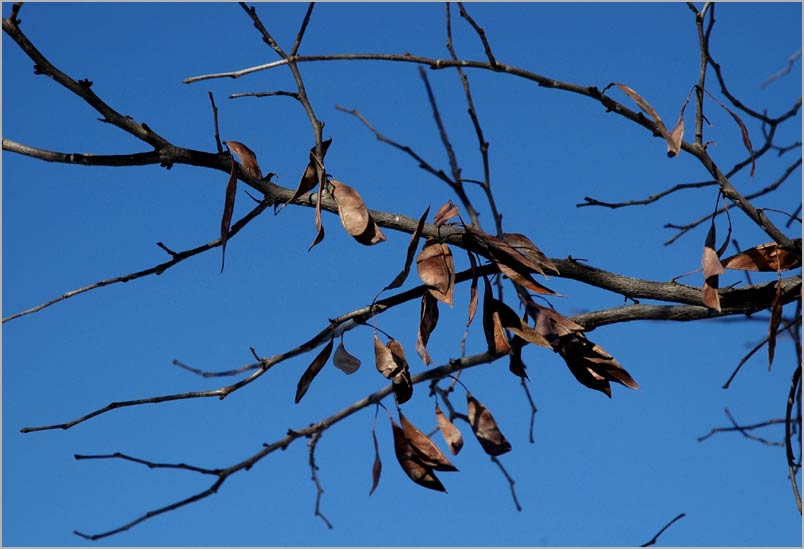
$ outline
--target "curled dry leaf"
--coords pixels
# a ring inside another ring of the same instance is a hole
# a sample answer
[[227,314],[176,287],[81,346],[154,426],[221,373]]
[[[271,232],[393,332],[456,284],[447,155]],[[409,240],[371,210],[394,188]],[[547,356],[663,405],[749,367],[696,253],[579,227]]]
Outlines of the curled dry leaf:
[[[756,246],[721,261],[723,267],[727,269],[770,272],[790,270],[801,267],[801,260],[778,245],[774,242]],[[794,242],[800,242],[802,239],[795,239]]]
[[527,342],[518,336],[514,336],[510,344],[511,346],[512,352],[509,358],[509,371],[520,378],[528,379],[526,371],[526,366],[521,355],[523,349]]
[[403,470],[413,482],[429,489],[437,491],[446,492],[444,486],[436,476],[431,468],[422,463],[409,442],[402,429],[390,418],[392,427],[394,442],[395,454],[399,463]]
[[388,286],[385,287],[384,290],[394,289],[400,287],[406,279],[409,273],[418,245],[418,241],[421,236],[426,219],[430,209],[429,205],[420,218],[408,244],[405,263],[403,269]]
[[551,343],[535,329],[531,327],[522,319],[516,313],[516,312],[503,302],[492,298],[491,303],[493,308],[498,314],[502,327],[508,330],[526,342],[544,347],[551,348]]
[[400,411],[399,416],[400,421],[404,434],[420,461],[425,465],[437,471],[456,471],[458,470],[447,458],[429,437],[414,426]]
[[333,188],[333,197],[338,206],[339,217],[346,231],[360,243],[366,245],[374,245],[387,239],[371,217],[360,194],[354,188],[334,179],[329,181]]
[[498,310],[495,305],[496,300],[493,297],[490,283],[486,277],[484,277],[484,292],[482,318],[482,322],[485,336],[489,352],[510,354],[511,349],[504,331]]
[[434,216],[434,224],[438,226],[442,225],[453,218],[459,215],[459,210],[457,206],[450,200],[448,202],[441,206]]
[[[310,160],[304,172],[297,189],[289,200],[284,204],[280,210],[289,203],[294,201],[300,197],[303,194],[313,189],[319,183],[317,175],[316,163],[314,159],[315,151],[315,146],[310,149]],[[321,155],[325,157],[329,147],[332,142],[332,138],[322,141],[323,150]]]
[[453,305],[453,299],[455,276],[453,257],[450,248],[445,244],[431,238],[427,240],[417,259],[417,269],[419,276],[430,292],[435,298],[451,306]]
[[368,226],[370,219],[369,213],[361,196],[355,189],[339,181],[333,179],[329,181],[333,188],[333,197],[338,206],[338,213],[343,226],[350,235],[357,236],[365,232]]
[[332,338],[329,342],[315,358],[301,377],[297,385],[297,389],[295,399],[295,403],[299,403],[302,398],[308,390],[311,383],[327,362],[332,351],[334,341]]
[[616,382],[634,389],[639,389],[638,385],[624,368],[610,355],[599,346],[589,340],[581,334],[572,333],[561,337],[554,348],[564,360],[575,378],[582,384],[592,389],[600,391],[611,398],[610,382]]
[[221,220],[221,236],[220,236],[222,252],[221,274],[224,268],[226,246],[235,204],[237,181],[237,167],[234,158],[231,158],[231,163],[230,176],[227,183],[225,194],[225,200],[224,209]]
[[356,357],[350,354],[346,349],[342,340],[341,340],[333,356],[333,364],[339,369],[348,375],[352,374],[358,370],[362,362]]
[[402,345],[396,340],[389,340],[387,347],[391,354],[397,368],[392,377],[392,385],[398,405],[408,401],[412,397],[413,387],[409,371],[409,366]]
[[[544,268],[551,269],[555,274],[560,274],[558,269],[554,263],[525,235],[518,233],[502,233],[502,239],[510,245],[512,249],[522,255],[535,265]],[[546,276],[541,268],[536,271],[545,276]]]
[[436,404],[435,412],[438,426],[447,445],[452,455],[457,455],[463,446],[463,440],[461,432],[457,428],[445,415],[438,405]]
[[478,299],[478,278],[476,270],[477,268],[477,262],[473,253],[469,252],[468,254],[470,262],[472,274],[472,279],[470,289],[470,299],[468,309],[468,319],[466,325],[467,329],[469,328],[476,314]]
[[365,231],[361,234],[354,237],[358,243],[368,246],[374,245],[386,240],[386,237],[374,220],[370,217],[369,223]]
[[511,446],[500,430],[490,411],[467,391],[467,402],[469,422],[475,436],[487,454],[493,456],[499,456],[511,450]]
[[420,318],[420,322],[417,339],[416,349],[418,354],[426,365],[430,365],[432,360],[426,348],[430,336],[437,324],[439,316],[438,305],[438,301],[429,292],[425,292],[422,296],[422,300]]
[[255,153],[245,145],[239,142],[233,141],[224,141],[231,151],[239,157],[244,171],[249,177],[256,179],[262,179],[262,175],[261,170],[257,162]]
[[[531,259],[526,253],[521,253],[519,249],[523,250],[528,246],[522,246],[525,240],[529,242],[525,236],[512,233],[511,239],[517,244],[513,245],[506,240],[492,235],[472,226],[467,226],[466,232],[487,249],[490,257],[505,275],[518,284],[536,293],[558,295],[553,291],[535,281],[530,274],[530,271],[544,274],[542,267],[538,262]],[[549,268],[552,263],[543,265]],[[554,264],[551,269],[556,270]],[[534,248],[538,249],[530,243]]]
[[684,127],[684,113],[689,100],[689,96],[683,104],[676,124],[672,131],[670,132],[669,139],[667,139],[667,156],[672,158],[679,153],[683,141]]
[[379,483],[382,469],[382,463],[380,458],[379,451],[378,442],[375,430],[373,425],[372,430],[372,435],[375,454],[375,457],[372,469],[372,487],[370,491],[369,496],[371,496],[376,489]]
[[401,369],[396,362],[392,353],[386,345],[382,343],[376,334],[374,336],[375,364],[378,371],[385,377],[391,380]]
[[714,248],[716,236],[716,229],[713,221],[708,232],[705,243],[702,260],[702,266],[704,278],[703,297],[703,301],[704,305],[719,312],[721,311],[720,301],[718,291],[719,277],[724,271],[717,252]]
[[640,108],[642,110],[652,118],[658,131],[666,141],[668,145],[668,155],[671,156],[669,152],[674,146],[674,140],[661,119],[657,111],[645,100],[636,92],[632,88],[620,83],[613,83],[613,85],[617,87],[629,96]]
[[553,345],[556,338],[562,336],[574,333],[579,333],[584,331],[583,327],[552,309],[538,305],[531,300],[526,301],[526,309],[530,317],[535,320],[535,325],[534,329]]

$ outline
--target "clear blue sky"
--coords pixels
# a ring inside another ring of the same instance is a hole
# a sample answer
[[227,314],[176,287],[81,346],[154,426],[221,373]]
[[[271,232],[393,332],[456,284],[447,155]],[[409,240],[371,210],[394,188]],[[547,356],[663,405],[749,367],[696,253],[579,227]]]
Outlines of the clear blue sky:
[[[534,444],[528,444],[529,405],[504,360],[466,372],[462,379],[493,412],[514,450],[500,459],[515,480],[523,512],[516,512],[507,483],[462,423],[466,445],[454,461],[461,472],[440,474],[449,494],[430,492],[411,483],[397,466],[386,416],[377,418],[383,473],[378,490],[370,497],[373,409],[366,409],[324,433],[317,450],[323,511],[336,528],[329,530],[313,513],[315,498],[304,440],[229,479],[218,494],[101,542],[114,545],[640,545],[679,512],[687,515],[659,539],[665,545],[801,545],[801,522],[788,480],[784,448],[763,446],[732,433],[697,442],[711,427],[728,425],[725,406],[744,424],[782,417],[796,352],[790,341],[781,341],[770,373],[763,352],[748,362],[727,392],[720,388],[745,353],[766,334],[766,323],[711,322],[626,324],[598,329],[589,336],[617,358],[642,386],[638,392],[616,385],[612,400],[577,384],[557,354],[529,347],[524,354],[537,407]],[[170,365],[173,358],[204,370],[227,370],[252,361],[249,346],[266,356],[290,349],[325,327],[328,319],[366,305],[400,270],[409,236],[387,231],[388,241],[371,249],[358,246],[342,231],[337,217],[325,214],[326,240],[311,252],[313,210],[289,207],[278,216],[266,212],[229,243],[225,273],[219,274],[220,250],[193,258],[161,275],[91,292],[3,325],[3,545],[90,545],[71,531],[101,532],[206,488],[211,480],[187,471],[152,470],[123,461],[74,461],[73,454],[122,452],[144,459],[216,468],[238,462],[287,432],[329,415],[382,386],[374,367],[370,329],[347,333],[346,345],[364,364],[353,377],[326,366],[300,405],[292,404],[296,383],[313,354],[289,361],[225,400],[191,400],[114,411],[69,430],[21,434],[19,428],[68,421],[113,401],[216,388],[230,380],[204,379]],[[665,223],[685,223],[709,213],[716,199],[713,190],[688,192],[651,206],[613,211],[575,207],[586,195],[613,201],[645,197],[678,183],[709,179],[701,167],[685,155],[668,160],[662,142],[589,100],[497,74],[469,71],[478,113],[491,149],[492,182],[507,231],[526,233],[550,256],[584,258],[596,267],[661,282],[699,267],[705,225],[667,248]],[[77,79],[88,78],[104,101],[183,147],[215,150],[207,90],[216,94],[222,139],[245,142],[283,186],[296,187],[312,142],[310,127],[300,106],[286,97],[226,99],[232,93],[293,88],[285,69],[185,85],[184,77],[256,66],[276,59],[237,4],[29,4],[21,10],[22,30],[55,65]],[[156,241],[180,251],[217,238],[227,175],[191,167],[91,168],[49,164],[3,152],[3,317],[96,281],[146,268],[167,259]],[[498,60],[554,78],[600,88],[615,80],[637,89],[671,125],[698,75],[699,61],[693,15],[685,4],[499,4],[467,4],[470,14],[485,28]],[[327,158],[328,172],[359,190],[369,207],[415,216],[452,198],[446,187],[334,106],[357,108],[381,131],[447,171],[448,166],[415,65],[338,62],[301,65],[311,101],[334,141]],[[801,4],[719,4],[711,45],[732,89],[751,107],[779,115],[801,95],[801,67],[764,90],[758,86],[801,47]],[[51,80],[33,74],[30,60],[3,35],[3,136],[31,146],[64,152],[121,153],[146,151],[146,146],[97,119],[97,113]],[[446,57],[443,4],[324,4],[317,5],[300,53],[387,52]],[[452,71],[428,72],[465,177],[482,178],[480,157],[457,75]],[[459,355],[469,288],[459,287],[454,310],[444,307],[429,348],[437,365]],[[707,135],[715,159],[726,170],[746,155],[732,118],[709,102]],[[621,305],[623,297],[555,277],[547,284],[567,297],[552,301],[566,315]],[[289,50],[307,4],[262,4],[258,9],[266,27]],[[379,326],[403,342],[415,373],[424,369],[415,354],[418,302],[379,317]],[[770,184],[801,150],[761,161],[754,180],[742,172],[733,182],[745,193]],[[455,45],[461,58],[485,59],[479,40],[453,10]],[[421,385],[403,411],[424,431],[436,426],[426,388]],[[800,172],[761,205],[793,210],[801,199]],[[769,240],[735,212],[735,236],[744,248]],[[469,337],[468,352],[479,352],[485,344],[478,318]],[[781,144],[801,140],[799,120],[781,135]],[[241,189],[234,218],[252,208]],[[755,143],[761,140],[760,125],[748,122]],[[782,441],[782,428],[771,428],[765,436]],[[729,273],[722,285],[742,281],[741,273]],[[418,284],[414,271],[404,288]],[[481,220],[493,230],[486,208]]]

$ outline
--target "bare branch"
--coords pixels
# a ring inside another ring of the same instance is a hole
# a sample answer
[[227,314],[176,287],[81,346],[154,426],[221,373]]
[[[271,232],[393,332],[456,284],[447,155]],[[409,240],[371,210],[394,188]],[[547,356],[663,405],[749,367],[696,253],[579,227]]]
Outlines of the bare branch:
[[208,91],[208,94],[213,112],[214,132],[216,146],[218,154],[224,154],[222,144],[220,139],[218,119],[218,110],[215,104],[213,95],[211,91]]
[[513,501],[518,512],[522,512],[522,508],[520,504],[516,495],[515,488],[515,482],[514,480],[507,471],[499,459],[495,456],[491,456],[491,461],[496,464],[506,479],[509,484],[510,489]]
[[658,541],[658,537],[662,535],[665,531],[677,521],[686,516],[686,513],[680,513],[667,524],[657,532],[652,539],[640,546],[643,547],[648,547],[654,545]]
[[802,53],[802,49],[800,47],[788,60],[787,65],[783,68],[777,72],[772,75],[761,84],[759,88],[763,89],[776,80],[789,73],[790,73],[796,61],[801,58]]
[[320,517],[330,530],[334,527],[320,510],[321,498],[324,492],[317,475],[318,467],[315,461],[315,448],[322,435],[322,430],[313,434],[309,443],[308,442],[309,452],[309,458],[308,460],[311,471],[311,477],[316,489],[316,499],[314,516]]
[[74,457],[77,460],[121,459],[144,465],[151,469],[163,468],[172,469],[182,469],[207,475],[218,476],[223,471],[220,469],[212,469],[202,468],[182,463],[177,464],[153,462],[129,456],[119,452],[113,454],[97,455],[87,455],[75,454]]
[[[221,238],[182,252],[169,252],[172,257],[170,260],[144,270],[100,281],[90,285],[67,292],[58,297],[29,309],[11,315],[3,319],[2,323],[39,311],[57,303],[89,291],[114,284],[127,282],[150,275],[160,275],[170,268],[186,259],[220,246]],[[264,201],[235,223],[229,231],[229,238],[234,237],[239,231],[271,205],[271,201]]]
[[782,442],[775,442],[750,434],[749,431],[775,425],[780,425],[785,423],[785,419],[773,419],[749,425],[740,425],[735,421],[727,407],[725,413],[732,424],[732,427],[716,427],[711,429],[709,433],[697,438],[699,442],[703,441],[718,433],[729,432],[738,432],[747,438],[771,446],[783,446]]
[[[794,496],[799,513],[802,513],[802,501],[796,479],[796,474],[801,468],[800,463],[796,464],[792,446],[792,410],[797,394],[800,400],[801,370],[801,355],[799,354],[799,363],[792,377],[791,386],[787,401],[785,419],[785,444],[788,467],[788,471]],[[799,430],[801,429],[800,414],[799,412]]]

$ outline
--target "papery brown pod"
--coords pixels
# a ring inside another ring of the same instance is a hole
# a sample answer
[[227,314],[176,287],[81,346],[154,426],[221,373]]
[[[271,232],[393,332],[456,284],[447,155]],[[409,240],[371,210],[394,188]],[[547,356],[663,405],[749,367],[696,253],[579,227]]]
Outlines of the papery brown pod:
[[469,422],[475,436],[487,454],[493,456],[499,456],[511,450],[511,446],[499,429],[499,428],[490,411],[467,391],[467,401]]
[[450,248],[445,244],[428,238],[417,259],[417,270],[421,279],[435,298],[451,306],[453,305],[453,299],[455,276],[453,257]]
[[431,468],[423,464],[410,444],[402,429],[391,419],[394,442],[395,454],[399,463],[403,470],[413,482],[429,489],[442,492],[446,492],[446,490]]
[[461,432],[457,428],[444,414],[438,405],[436,405],[435,412],[437,420],[438,426],[447,445],[450,451],[453,455],[457,455],[463,446],[463,440]]
[[413,425],[400,410],[399,415],[400,421],[403,431],[411,446],[421,462],[425,465],[437,471],[457,471],[457,469],[446,457],[432,440]]

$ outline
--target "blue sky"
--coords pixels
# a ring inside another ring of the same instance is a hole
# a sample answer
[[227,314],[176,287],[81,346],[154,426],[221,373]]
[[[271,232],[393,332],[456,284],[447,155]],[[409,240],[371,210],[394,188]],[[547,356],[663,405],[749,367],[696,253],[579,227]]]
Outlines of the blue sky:
[[[687,515],[659,538],[663,545],[801,545],[801,524],[787,476],[784,451],[726,433],[698,443],[713,426],[727,426],[725,406],[744,424],[782,417],[795,357],[792,343],[781,341],[770,373],[763,353],[748,361],[728,391],[721,388],[743,355],[767,333],[765,321],[633,324],[600,327],[589,337],[613,354],[642,386],[637,392],[616,385],[612,400],[577,384],[557,354],[530,347],[524,353],[536,406],[535,444],[528,444],[529,405],[504,360],[467,371],[461,379],[492,411],[514,450],[500,459],[515,481],[522,512],[516,512],[507,483],[462,423],[466,445],[454,461],[461,472],[440,474],[449,494],[432,493],[411,483],[397,465],[386,415],[380,412],[377,430],[384,470],[379,487],[370,498],[373,408],[364,410],[326,432],[317,447],[323,511],[335,529],[313,516],[315,494],[303,440],[230,479],[216,495],[101,542],[112,545],[640,545],[678,513]],[[208,487],[210,479],[185,471],[152,470],[123,461],[74,461],[73,454],[121,452],[144,459],[216,468],[239,462],[286,432],[338,411],[383,385],[374,368],[371,329],[354,329],[344,341],[364,365],[353,377],[326,366],[299,405],[292,404],[297,380],[315,354],[292,359],[223,401],[199,399],[117,410],[68,430],[21,434],[20,427],[66,422],[114,401],[215,388],[231,380],[204,379],[170,365],[174,358],[203,370],[227,370],[251,362],[250,345],[266,357],[293,348],[326,326],[328,319],[368,304],[401,268],[409,235],[387,231],[388,242],[367,249],[354,243],[333,215],[325,215],[326,240],[312,251],[313,210],[287,207],[278,217],[266,212],[230,241],[223,275],[218,249],[182,263],[162,275],[99,289],[3,325],[3,545],[90,545],[71,531],[102,532]],[[712,189],[680,193],[648,207],[611,210],[575,207],[585,196],[614,201],[645,197],[675,184],[709,178],[690,156],[666,159],[664,143],[585,98],[545,89],[507,75],[469,71],[474,99],[490,148],[492,182],[506,231],[525,233],[550,256],[584,258],[599,268],[661,282],[699,267],[706,225],[667,246],[665,223],[685,223],[709,213],[716,198]],[[231,93],[293,89],[286,69],[186,85],[187,77],[248,67],[276,60],[237,4],[31,4],[21,9],[22,29],[49,60],[76,79],[89,78],[102,99],[181,146],[214,151],[208,90],[217,98],[222,139],[242,141],[255,151],[263,170],[279,173],[278,184],[296,187],[313,137],[300,105],[285,97],[226,99]],[[3,152],[3,318],[95,281],[144,269],[167,259],[157,241],[179,251],[216,239],[227,175],[191,167],[91,168],[50,164]],[[475,4],[467,10],[486,31],[498,60],[561,80],[602,88],[613,80],[633,87],[671,123],[698,76],[699,60],[693,14],[684,4]],[[326,159],[329,173],[358,189],[369,207],[416,216],[453,198],[448,188],[334,106],[356,108],[388,137],[412,147],[435,167],[449,169],[415,65],[378,62],[301,64],[312,103],[334,143]],[[759,86],[801,46],[801,4],[719,4],[711,45],[731,88],[746,104],[778,116],[802,94],[800,62],[790,75],[761,90]],[[147,147],[105,123],[87,105],[50,80],[33,74],[30,60],[3,35],[3,137],[55,151],[117,154],[145,151]],[[322,4],[316,7],[300,53],[384,52],[446,57],[443,4]],[[427,72],[465,177],[482,178],[482,167],[459,81],[453,70]],[[444,308],[428,349],[437,365],[459,356],[469,291],[457,288],[454,309]],[[706,135],[714,158],[726,171],[746,155],[732,117],[708,102]],[[551,300],[566,315],[622,305],[623,297],[553,277],[547,285],[568,297]],[[415,354],[418,301],[379,317],[377,324],[404,344],[414,372],[425,370]],[[258,11],[269,31],[289,50],[307,5],[259,4]],[[763,157],[754,179],[742,172],[732,181],[744,194],[773,182],[800,153]],[[460,58],[485,59],[478,38],[453,9],[454,41]],[[436,426],[426,388],[420,385],[403,412],[424,431]],[[759,205],[793,211],[801,199],[800,171]],[[735,237],[745,249],[769,239],[734,211]],[[468,353],[480,352],[486,343],[477,320],[468,339]],[[781,130],[779,143],[800,141],[800,120]],[[252,207],[241,185],[235,210],[236,220]],[[759,124],[745,120],[756,144],[762,139]],[[488,208],[480,207],[485,229],[493,228]],[[724,284],[742,281],[741,273],[729,273]],[[403,289],[418,284],[414,271]],[[682,281],[698,286],[700,274]],[[781,441],[780,428],[766,435]]]

